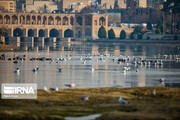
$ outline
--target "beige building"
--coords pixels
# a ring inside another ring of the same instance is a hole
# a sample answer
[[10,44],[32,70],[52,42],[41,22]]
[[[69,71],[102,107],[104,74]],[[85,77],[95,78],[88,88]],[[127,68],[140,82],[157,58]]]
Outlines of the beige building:
[[137,6],[140,8],[147,8],[147,0],[136,0]]
[[58,5],[59,9],[64,11],[65,9],[69,9],[73,8],[75,13],[76,10],[77,11],[79,12],[81,9],[87,6],[90,6],[91,4],[91,0],[58,0]]
[[[99,4],[101,5],[101,8],[106,9],[110,9],[110,8],[114,9],[114,5],[116,0],[100,0]],[[118,2],[119,8],[126,8],[126,1],[128,0],[117,0]]]
[[118,21],[120,16],[121,15],[116,15],[116,19],[112,15],[104,14],[57,14],[37,13],[0,13],[0,28],[5,28],[9,32],[7,32],[9,37],[51,37],[62,38],[66,37],[81,38],[98,38],[98,33],[100,26],[104,26],[106,30],[107,31],[112,28],[113,28],[115,32],[117,37],[119,36],[121,30],[124,29],[127,33],[127,34],[133,31],[133,28],[131,31],[130,29],[126,30],[124,28],[118,27],[108,26],[108,22],[114,23]]
[[147,7],[162,7],[163,6],[163,2],[166,2],[168,0],[147,0]]
[[127,8],[146,8],[147,6],[147,0],[127,0]]
[[54,2],[51,0],[38,1],[40,0],[37,1],[33,0],[26,0],[26,3],[22,5],[22,11],[31,12],[31,11],[35,11],[36,9],[36,11],[50,13],[54,10],[58,10],[58,7],[57,2],[54,1]]
[[4,11],[12,12],[16,12],[16,1],[0,1],[0,6],[3,10],[4,8]]

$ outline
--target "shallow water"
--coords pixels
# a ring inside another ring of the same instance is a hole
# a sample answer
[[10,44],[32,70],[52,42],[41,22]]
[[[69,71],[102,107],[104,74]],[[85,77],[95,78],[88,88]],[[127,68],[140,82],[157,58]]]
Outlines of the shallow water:
[[[180,83],[180,61],[174,59],[176,58],[180,58],[180,46],[173,44],[142,44],[128,43],[124,44],[118,43],[80,43],[74,42],[76,43],[45,43],[42,47],[41,43],[34,43],[32,47],[32,43],[20,43],[19,48],[22,50],[28,49],[30,51],[24,52],[9,52],[5,53],[6,57],[5,61],[0,59],[0,83],[37,83],[39,89],[42,89],[44,86],[51,87],[68,88],[64,85],[72,83],[77,85],[76,87],[80,88],[101,87],[133,87],[156,86],[163,86],[159,81],[160,78],[165,78],[165,83],[169,84],[173,84]],[[156,66],[152,63],[150,66],[146,65],[139,65],[135,66],[132,62],[134,62],[134,57],[138,62],[142,58],[148,61],[153,60],[158,60],[162,59],[163,65]],[[22,56],[26,54],[26,61],[20,61],[16,64],[11,61],[7,60],[9,58],[13,58],[13,56]],[[29,61],[33,57],[38,58],[42,57],[51,58],[54,60],[52,61]],[[117,61],[113,61],[112,59],[127,58],[129,57],[130,61],[125,62],[118,63]],[[130,72],[122,73],[123,66],[127,66],[131,67]],[[18,66],[21,70],[19,74],[16,74],[14,71]],[[33,73],[32,69],[37,66],[39,67],[39,71]],[[56,59],[61,57],[66,59],[66,61],[60,61]],[[59,72],[57,68],[62,68],[62,72]],[[86,60],[85,64],[79,59]],[[136,72],[136,69],[139,69],[139,72]],[[168,55],[166,59],[164,55]],[[104,60],[99,60],[102,58]]]

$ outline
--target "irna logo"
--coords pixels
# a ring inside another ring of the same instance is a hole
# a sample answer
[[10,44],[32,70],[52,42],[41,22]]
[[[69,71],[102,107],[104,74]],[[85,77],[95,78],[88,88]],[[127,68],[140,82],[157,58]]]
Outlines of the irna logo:
[[1,85],[1,89],[2,99],[36,99],[37,97],[37,84],[30,84],[24,83],[22,84],[12,83],[10,84],[3,84]]

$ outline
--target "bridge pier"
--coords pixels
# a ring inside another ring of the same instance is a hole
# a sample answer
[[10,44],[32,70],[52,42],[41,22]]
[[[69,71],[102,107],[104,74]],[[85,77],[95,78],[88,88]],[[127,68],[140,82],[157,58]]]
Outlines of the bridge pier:
[[21,43],[20,37],[17,37],[17,47],[20,47],[20,43]]
[[54,37],[53,38],[53,46],[55,49],[56,45],[56,39],[58,38]]
[[44,37],[41,38],[42,42],[42,48],[44,48]]
[[34,48],[34,37],[30,38],[32,39],[32,48]]

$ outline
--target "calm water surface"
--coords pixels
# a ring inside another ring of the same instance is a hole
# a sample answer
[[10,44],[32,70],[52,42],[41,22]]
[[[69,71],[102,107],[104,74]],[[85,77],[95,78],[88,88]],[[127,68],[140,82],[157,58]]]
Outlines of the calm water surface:
[[[68,88],[64,85],[72,83],[76,84],[78,88],[103,87],[133,87],[156,86],[161,86],[159,79],[161,78],[165,78],[165,84],[174,83],[180,83],[180,61],[174,59],[176,58],[180,58],[180,45],[172,44],[154,44],[120,43],[82,43],[78,42],[72,43],[46,43],[44,44],[37,42],[33,44],[31,43],[15,43],[20,49],[29,51],[25,52],[5,52],[6,60],[0,60],[0,83],[37,83],[39,89],[42,89],[44,86],[51,87]],[[148,61],[153,60],[158,60],[162,59],[164,65],[158,65],[156,68],[154,64],[152,64],[150,66],[144,65],[139,65],[135,66],[133,63],[135,58],[137,62],[142,58]],[[8,58],[12,58],[15,56],[22,56],[26,54],[25,61],[18,61],[18,64],[13,63],[13,60],[8,60]],[[30,61],[31,57],[39,58],[41,57],[52,58],[53,61]],[[117,61],[113,61],[112,59],[128,58],[129,57],[130,61],[118,63]],[[123,66],[128,66],[132,68],[126,73],[122,73]],[[21,69],[20,74],[17,74],[13,71],[18,67]],[[40,68],[38,72],[33,72],[32,69],[37,66]],[[56,58],[63,58],[67,61],[60,61]],[[58,72],[57,68],[62,68],[62,72]],[[136,69],[139,69],[139,72],[136,72]],[[86,60],[85,64],[82,60]],[[94,71],[91,71],[93,67]]]

